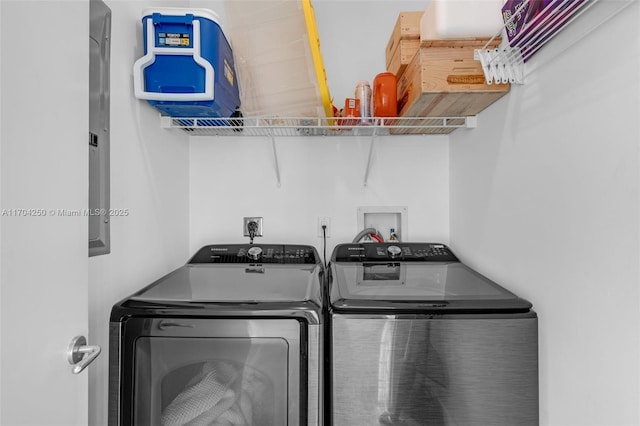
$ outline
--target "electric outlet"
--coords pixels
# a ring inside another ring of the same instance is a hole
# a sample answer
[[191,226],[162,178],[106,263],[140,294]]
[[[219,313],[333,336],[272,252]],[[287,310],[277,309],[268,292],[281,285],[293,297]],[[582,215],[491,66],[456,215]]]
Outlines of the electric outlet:
[[263,217],[244,217],[243,226],[243,235],[246,237],[250,237],[250,227],[249,229],[250,224],[255,223],[255,225],[251,225],[256,227],[254,236],[259,237],[263,236]]
[[[318,237],[325,237],[325,235],[328,239],[331,235],[330,233],[331,229],[331,218],[329,217],[318,217]],[[325,230],[323,232],[323,226],[326,226]]]

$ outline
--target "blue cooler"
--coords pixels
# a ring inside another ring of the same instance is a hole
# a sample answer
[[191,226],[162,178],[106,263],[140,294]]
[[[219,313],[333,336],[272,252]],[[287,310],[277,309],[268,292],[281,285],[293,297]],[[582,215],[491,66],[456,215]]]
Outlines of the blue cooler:
[[135,98],[146,100],[164,115],[175,117],[231,117],[240,106],[238,83],[236,78],[232,50],[218,22],[218,17],[214,12],[204,9],[161,8],[152,10],[145,10],[142,22],[144,41],[144,56],[136,61],[133,68]]

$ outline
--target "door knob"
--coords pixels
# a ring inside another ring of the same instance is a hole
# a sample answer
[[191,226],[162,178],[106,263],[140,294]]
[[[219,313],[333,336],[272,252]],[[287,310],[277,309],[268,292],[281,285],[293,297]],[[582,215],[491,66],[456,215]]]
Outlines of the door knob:
[[78,374],[84,370],[88,365],[96,359],[101,352],[101,347],[96,345],[88,345],[85,336],[76,336],[71,342],[67,353],[68,355],[68,360],[69,364],[73,365],[72,372],[74,374]]

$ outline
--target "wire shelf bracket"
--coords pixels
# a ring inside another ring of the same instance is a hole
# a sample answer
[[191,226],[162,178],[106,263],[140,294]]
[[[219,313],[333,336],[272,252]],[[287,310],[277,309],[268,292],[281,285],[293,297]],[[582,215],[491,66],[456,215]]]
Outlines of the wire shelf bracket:
[[524,84],[524,63],[518,48],[514,49],[497,48],[495,49],[476,49],[474,53],[475,59],[480,61],[487,84],[491,84],[495,82],[497,84],[503,83],[520,84]]
[[271,139],[272,147],[274,159],[274,164],[277,182],[277,187],[281,187],[281,179],[277,148],[276,143],[276,138],[272,134]]

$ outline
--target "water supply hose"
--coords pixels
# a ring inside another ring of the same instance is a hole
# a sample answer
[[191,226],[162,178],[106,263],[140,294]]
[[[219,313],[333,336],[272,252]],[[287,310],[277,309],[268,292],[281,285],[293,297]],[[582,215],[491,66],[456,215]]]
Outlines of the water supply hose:
[[352,243],[358,243],[361,239],[367,235],[375,235],[377,236],[376,240],[378,240],[378,242],[383,242],[384,240],[379,232],[374,228],[365,228],[356,235],[353,240]]

